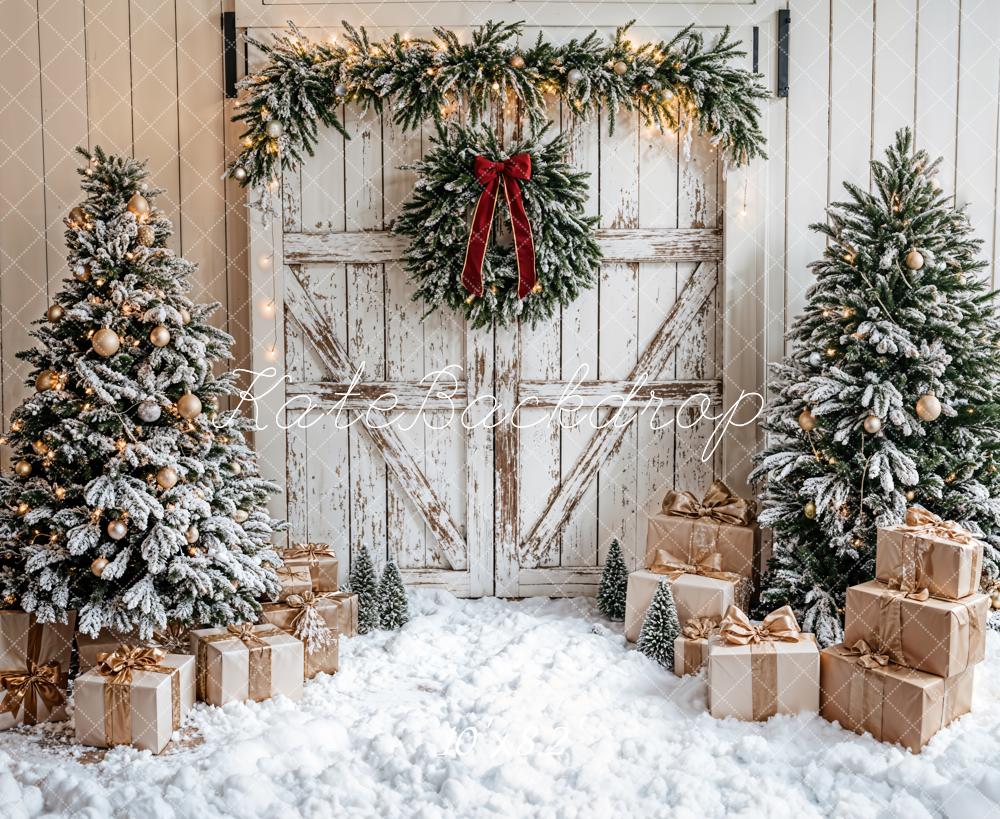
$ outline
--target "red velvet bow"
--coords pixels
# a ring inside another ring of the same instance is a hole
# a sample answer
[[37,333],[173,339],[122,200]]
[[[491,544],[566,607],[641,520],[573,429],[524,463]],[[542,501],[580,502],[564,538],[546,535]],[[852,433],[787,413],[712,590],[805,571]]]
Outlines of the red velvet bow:
[[536,280],[534,247],[531,229],[524,206],[518,181],[531,179],[531,158],[529,153],[519,153],[504,161],[492,161],[483,156],[476,156],[474,162],[474,175],[484,189],[475,208],[462,274],[462,282],[468,291],[476,296],[483,296],[483,283],[482,268],[491,231],[501,180],[510,215],[518,273],[518,298],[522,299],[534,288]]

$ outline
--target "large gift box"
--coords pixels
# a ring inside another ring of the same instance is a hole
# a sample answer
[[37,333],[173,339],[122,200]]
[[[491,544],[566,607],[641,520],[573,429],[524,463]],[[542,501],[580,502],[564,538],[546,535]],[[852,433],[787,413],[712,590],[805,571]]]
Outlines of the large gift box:
[[338,608],[337,630],[340,637],[352,637],[358,635],[358,599],[357,594],[349,592],[339,591],[340,592],[324,593],[322,597],[335,603]]
[[313,591],[311,571],[307,562],[303,560],[299,561],[286,562],[275,570],[280,584],[280,588],[277,600],[282,602],[292,595],[299,595]]
[[859,734],[867,731],[877,740],[900,744],[918,753],[935,733],[955,719],[971,710],[974,666],[955,676],[942,677],[890,663],[886,655],[875,653],[863,640],[854,645],[839,644],[823,650],[820,655],[821,677],[821,716]]
[[66,719],[66,699],[74,629],[75,614],[71,613],[67,624],[39,624],[33,614],[15,610],[0,610],[0,730],[6,730],[18,724],[32,725],[48,720],[57,721]]
[[77,677],[74,683],[75,727],[77,742],[97,747],[128,745],[157,754],[161,752],[195,702],[195,659],[192,655],[166,654],[162,649],[121,645],[114,652],[100,655],[96,667]]
[[960,673],[985,658],[986,621],[989,610],[989,596],[980,593],[955,601],[928,598],[926,591],[908,594],[904,591],[891,589],[879,581],[871,581],[847,589],[844,642],[851,646],[861,639],[885,654],[894,663],[944,677]]
[[122,644],[140,647],[158,648],[169,654],[187,654],[191,652],[190,634],[194,627],[183,626],[178,623],[170,623],[164,629],[155,631],[149,640],[140,640],[136,634],[123,634],[103,628],[96,637],[79,632],[76,636],[78,654],[79,672],[83,673],[97,666],[99,654],[113,652]]
[[760,571],[761,532],[755,521],[755,505],[753,501],[735,497],[722,481],[716,480],[700,501],[690,492],[669,491],[663,500],[662,513],[650,516],[648,521],[645,566],[650,567],[656,562],[658,550],[672,556],[672,561],[680,564],[697,562],[706,555],[719,554],[719,569],[755,579]]
[[304,675],[309,680],[321,672],[334,675],[339,667],[339,651],[338,638],[340,611],[339,603],[308,591],[305,595],[293,595],[283,602],[264,604],[261,621],[275,626],[299,639],[304,645]]
[[329,592],[336,592],[339,588],[339,567],[336,554],[327,544],[315,543],[294,544],[285,550],[282,555],[286,565],[304,565],[308,567],[311,575],[311,590],[318,593]]
[[746,606],[749,590],[749,581],[734,574],[706,570],[700,574],[671,571],[662,566],[659,571],[644,569],[630,573],[628,578],[624,629],[626,638],[631,642],[637,642],[648,609],[661,581],[670,582],[680,622],[701,617],[721,619],[731,605]]
[[787,605],[767,615],[759,625],[752,623],[742,610],[732,606],[720,624],[719,634],[710,639],[708,669],[710,713],[716,718],[730,717],[756,721],[765,720],[776,714],[789,714],[818,710],[820,681],[819,652],[812,634],[802,633],[791,609]]
[[279,694],[298,700],[302,695],[305,663],[304,647],[301,641],[273,625],[240,624],[222,628],[194,630],[191,635],[192,648],[197,660],[197,698],[214,705],[223,705],[231,701],[262,701]]
[[904,525],[878,529],[877,535],[875,579],[909,592],[926,589],[931,596],[957,600],[979,591],[983,559],[983,544],[953,521],[946,521],[920,507],[912,507],[907,510]]
[[718,620],[713,618],[693,618],[685,624],[680,635],[674,641],[674,672],[678,677],[696,673],[707,663],[709,651],[708,647],[709,639],[717,633],[719,624]]

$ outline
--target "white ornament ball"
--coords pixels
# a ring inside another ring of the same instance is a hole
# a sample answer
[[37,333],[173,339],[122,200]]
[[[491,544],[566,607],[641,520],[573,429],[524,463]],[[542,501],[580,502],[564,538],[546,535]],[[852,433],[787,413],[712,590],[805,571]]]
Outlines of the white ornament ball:
[[877,415],[868,415],[863,422],[863,426],[866,432],[870,434],[877,434],[882,428],[882,421]]
[[137,413],[141,420],[147,423],[152,423],[158,421],[161,415],[161,407],[155,401],[143,401],[138,405]]
[[244,523],[249,518],[249,513],[245,510],[241,509],[237,509],[233,514],[233,518],[235,522],[240,523]]
[[112,520],[107,526],[107,535],[114,540],[121,540],[127,535],[128,531],[127,524],[121,520]]
[[907,267],[912,270],[918,270],[922,268],[924,264],[924,259],[922,254],[914,248],[906,254],[905,261]]
[[285,131],[281,122],[277,120],[269,120],[265,126],[265,131],[268,137],[275,139],[280,138]]
[[200,536],[200,532],[196,526],[192,525],[187,530],[185,534],[186,539],[189,544],[192,544],[198,541]]
[[233,170],[232,175],[233,179],[238,182],[243,183],[247,178],[247,172],[243,167],[237,167]]
[[583,72],[580,70],[575,68],[570,70],[567,74],[567,79],[569,83],[573,84],[577,84],[583,80]]
[[346,96],[347,92],[346,86],[342,84],[337,84],[334,89],[335,94],[340,97]]
[[809,363],[813,366],[820,366],[822,362],[822,355],[818,352],[813,351],[809,356]]
[[227,470],[231,476],[238,476],[242,471],[241,465],[237,462],[232,462],[227,465]]
[[940,416],[942,409],[939,399],[931,392],[920,397],[916,403],[916,410],[918,417],[925,421],[934,421]]

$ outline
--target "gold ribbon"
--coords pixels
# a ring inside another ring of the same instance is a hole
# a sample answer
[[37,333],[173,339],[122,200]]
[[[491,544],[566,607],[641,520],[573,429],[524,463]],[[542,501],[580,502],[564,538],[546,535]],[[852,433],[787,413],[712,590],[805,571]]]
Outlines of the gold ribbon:
[[64,703],[66,698],[65,690],[69,676],[62,671],[60,663],[53,661],[43,664],[39,662],[41,650],[43,627],[32,616],[29,627],[24,668],[0,670],[0,686],[6,692],[0,704],[0,713],[10,713],[16,720],[19,710],[24,707],[23,723],[34,726],[39,721],[38,704],[40,699],[50,713]]
[[283,557],[287,559],[307,558],[311,565],[317,565],[320,557],[327,557],[336,558],[336,553],[326,544],[309,542],[305,543],[295,544],[283,552]]
[[799,642],[801,632],[793,611],[786,605],[769,613],[758,626],[754,624],[738,606],[730,606],[720,624],[720,638],[731,645],[746,646],[750,647],[751,671],[752,719],[756,721],[767,719],[777,713],[778,698],[776,642]]
[[883,717],[885,674],[878,673],[878,669],[887,669],[892,664],[890,659],[886,654],[875,651],[863,640],[859,640],[852,646],[841,646],[839,650],[842,656],[853,658],[848,693],[848,716],[853,730],[867,731],[880,741],[883,737]]
[[878,652],[874,649],[864,640],[859,640],[852,646],[843,646],[842,653],[845,656],[854,657],[857,665],[870,669],[889,666],[890,659],[887,654]]
[[666,550],[658,549],[653,563],[649,570],[655,573],[667,575],[670,581],[676,580],[681,574],[691,574],[738,583],[744,580],[743,576],[738,574],[721,570],[722,555],[717,552],[709,552],[695,557],[693,563],[679,562],[676,557]]
[[190,643],[190,628],[181,624],[177,621],[169,622],[165,629],[153,632],[151,643],[152,647],[160,648],[168,653],[183,654],[189,653]]
[[[925,571],[924,563],[927,552],[931,549],[933,544],[927,541],[928,538],[935,538],[963,545],[977,545],[977,539],[955,521],[948,521],[922,507],[912,506],[907,509],[904,523],[893,528],[903,535],[900,563],[896,568],[897,575],[892,577],[893,584],[900,589],[909,593],[919,590]],[[970,564],[972,575],[970,587],[974,589],[976,585],[975,578],[976,561],[972,560]]]
[[276,627],[261,627],[248,623],[227,626],[226,631],[220,634],[200,636],[198,640],[196,661],[198,674],[197,683],[198,699],[207,700],[208,669],[207,656],[207,645],[237,639],[243,642],[249,653],[248,664],[248,698],[254,701],[261,701],[271,697],[271,647],[263,638],[283,634],[282,630]]
[[682,629],[683,636],[689,639],[694,640],[707,639],[718,630],[719,624],[716,619],[707,617],[697,617],[695,618],[690,618]]
[[926,601],[929,597],[929,591],[925,588],[909,592],[891,586],[880,593],[879,602],[879,633],[880,649],[888,655],[891,661],[901,665],[905,665],[902,640],[903,620],[902,602],[906,599],[910,599],[920,602]]
[[707,641],[718,629],[718,621],[713,618],[700,617],[698,618],[690,618],[682,629],[682,635],[685,639],[682,643],[682,675],[695,674],[704,664]]
[[103,652],[98,654],[96,670],[107,679],[104,686],[104,720],[105,742],[109,746],[133,743],[131,723],[131,688],[134,672],[138,671],[169,675],[171,688],[171,730],[176,730],[181,724],[180,670],[176,667],[160,664],[166,653],[160,648],[138,647],[122,644],[112,653]]
[[744,526],[750,525],[755,520],[756,504],[752,501],[735,496],[722,480],[715,480],[700,501],[690,491],[668,490],[662,504],[662,510],[664,514],[694,518],[709,518],[717,523]]

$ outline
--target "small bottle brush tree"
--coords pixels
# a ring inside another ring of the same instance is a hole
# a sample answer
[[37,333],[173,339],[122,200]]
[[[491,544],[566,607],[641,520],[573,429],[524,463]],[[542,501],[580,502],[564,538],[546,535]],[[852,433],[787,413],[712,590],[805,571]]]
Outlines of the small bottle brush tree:
[[70,276],[33,334],[40,344],[18,355],[33,366],[28,384],[36,391],[13,412],[7,442],[12,449],[13,474],[0,479],[0,534],[8,545],[2,579],[5,600],[35,614],[43,622],[63,620],[69,610],[78,609],[79,629],[94,636],[102,627],[146,638],[169,623],[222,625],[257,619],[260,598],[279,590],[273,566],[281,562],[269,543],[278,524],[264,507],[275,486],[259,477],[255,456],[243,439],[249,421],[236,412],[217,410],[218,402],[236,391],[232,375],[214,376],[211,365],[230,356],[231,337],[206,322],[216,305],[194,305],[186,295],[194,266],[166,248],[172,225],[154,205],[158,191],[147,188],[145,164],[95,150],[81,173],[85,200],[66,218]]
[[609,549],[598,590],[596,601],[599,611],[611,620],[624,621],[628,576],[628,572],[618,539],[614,539]]
[[350,590],[358,596],[358,634],[365,634],[376,630],[380,627],[379,582],[368,548],[364,547],[355,555],[354,562],[350,575]]
[[655,593],[645,617],[638,640],[637,647],[640,652],[666,667],[672,667],[674,660],[674,642],[681,632],[681,628],[670,583],[662,579]]
[[380,624],[383,629],[395,630],[399,628],[409,621],[409,615],[406,590],[399,571],[394,561],[389,561],[383,572],[378,591]]
[[901,130],[883,162],[872,162],[872,193],[847,183],[848,201],[830,206],[829,222],[812,226],[829,240],[824,256],[812,266],[816,276],[805,312],[791,326],[792,352],[774,369],[773,396],[763,419],[769,442],[752,477],[764,483],[762,524],[775,530],[774,555],[762,586],[761,605],[765,611],[787,602],[823,646],[841,640],[846,587],[872,579],[876,527],[901,523],[909,504],[919,504],[947,519],[955,520],[986,541],[986,574],[996,578],[1000,525],[1000,481],[998,477],[1000,422],[996,396],[1000,377],[1000,332],[994,296],[983,282],[985,262],[977,258],[981,242],[973,237],[968,219],[933,182],[937,164],[923,151],[911,152],[911,133]]

